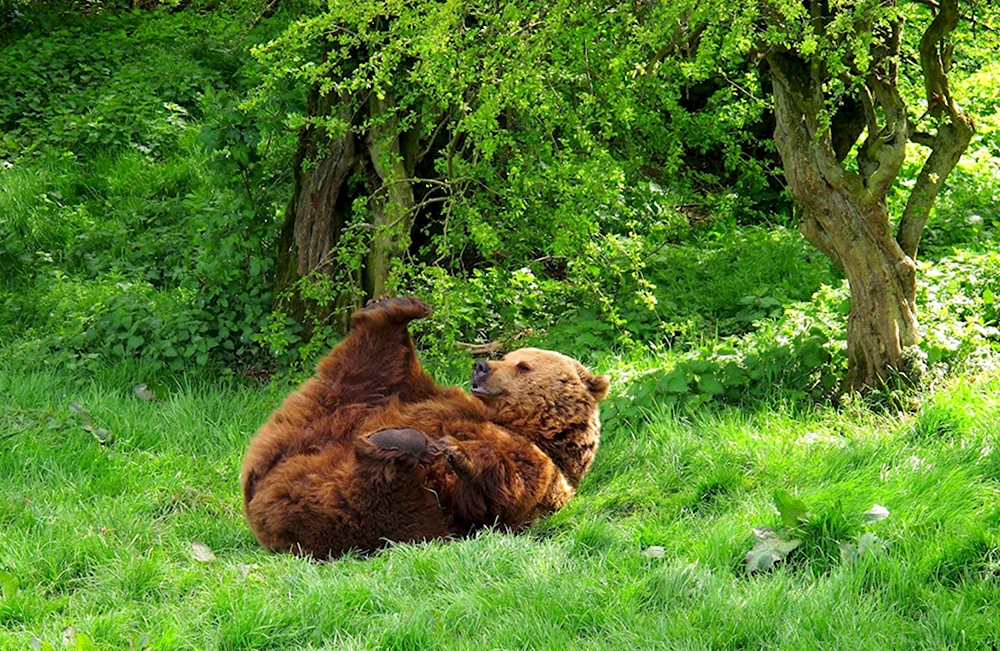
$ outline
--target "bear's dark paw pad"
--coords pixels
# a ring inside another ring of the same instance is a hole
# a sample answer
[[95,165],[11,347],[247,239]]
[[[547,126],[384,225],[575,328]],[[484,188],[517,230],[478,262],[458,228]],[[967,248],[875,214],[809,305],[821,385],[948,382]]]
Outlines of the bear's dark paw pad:
[[388,429],[375,432],[367,437],[369,442],[377,448],[381,456],[390,457],[407,457],[415,460],[426,461],[440,453],[433,441],[424,434],[416,430],[406,428],[404,429]]
[[407,321],[425,317],[431,314],[432,308],[426,303],[415,297],[380,297],[369,301],[363,311],[372,312],[378,310],[385,310],[389,312],[393,321]]

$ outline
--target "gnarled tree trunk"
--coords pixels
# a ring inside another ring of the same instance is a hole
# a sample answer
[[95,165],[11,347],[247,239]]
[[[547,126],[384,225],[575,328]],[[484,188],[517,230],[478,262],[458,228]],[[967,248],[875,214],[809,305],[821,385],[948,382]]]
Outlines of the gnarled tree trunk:
[[[918,342],[915,293],[915,259],[920,235],[941,186],[972,138],[973,124],[952,99],[947,87],[944,38],[957,24],[957,0],[942,0],[940,10],[921,41],[921,61],[927,86],[930,113],[942,119],[935,136],[916,133],[897,87],[897,71],[902,24],[901,20],[872,47],[873,63],[831,121],[823,119],[826,107],[824,63],[775,47],[766,56],[773,78],[776,123],[775,140],[790,192],[800,209],[799,227],[804,236],[839,266],[848,279],[852,299],[847,331],[849,369],[844,388],[856,390],[877,385],[899,368],[904,349]],[[893,235],[886,198],[903,164],[907,139],[911,138],[933,149],[910,195],[897,234]],[[857,150],[858,172],[850,171],[842,163],[861,133],[857,120],[863,118],[867,135]],[[814,25],[820,30],[830,16],[823,15],[825,3],[809,0]]]
[[[348,314],[359,301],[359,292],[347,287],[331,301],[321,303],[306,297],[299,282],[312,274],[328,274],[330,270],[329,252],[338,242],[344,226],[350,221],[351,200],[347,188],[347,180],[363,163],[355,134],[351,131],[331,140],[322,129],[308,124],[300,130],[298,148],[293,162],[294,176],[293,195],[287,207],[278,246],[275,285],[276,305],[303,326],[303,338],[308,340],[315,325],[338,315]],[[322,96],[314,88],[307,102],[307,114],[312,115],[327,115],[332,111],[347,112],[347,105],[341,98]],[[342,317],[340,325],[346,327],[346,317]]]

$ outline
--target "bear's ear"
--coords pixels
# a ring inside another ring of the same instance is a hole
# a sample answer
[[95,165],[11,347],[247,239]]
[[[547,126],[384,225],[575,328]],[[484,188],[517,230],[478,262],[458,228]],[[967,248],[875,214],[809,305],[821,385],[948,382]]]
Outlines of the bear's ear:
[[609,381],[607,377],[603,375],[593,375],[586,373],[583,378],[585,384],[597,402],[606,398],[609,388]]

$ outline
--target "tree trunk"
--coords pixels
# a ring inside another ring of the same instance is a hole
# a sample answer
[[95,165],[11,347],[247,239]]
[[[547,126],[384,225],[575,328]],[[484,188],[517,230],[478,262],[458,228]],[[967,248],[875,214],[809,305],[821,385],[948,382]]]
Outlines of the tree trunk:
[[[415,163],[420,124],[404,133],[392,112],[392,99],[377,99],[373,93],[365,111],[356,111],[345,98],[323,96],[314,88],[307,103],[307,116],[328,116],[334,114],[345,123],[370,118],[367,132],[362,136],[350,131],[331,139],[323,129],[308,125],[299,132],[299,145],[294,162],[294,191],[286,211],[278,248],[275,291],[277,306],[303,326],[302,338],[309,340],[316,325],[331,324],[338,332],[346,332],[350,314],[368,298],[384,294],[392,262],[402,256],[408,248],[416,212],[412,176]],[[354,199],[368,197],[371,216],[369,227],[368,250],[358,264],[339,269],[332,257],[346,227],[351,227]],[[307,292],[310,277],[321,283],[332,281],[333,296],[327,286],[318,292]],[[321,301],[309,295],[324,295]]]
[[904,348],[916,343],[918,331],[915,306],[915,263],[903,251],[893,235],[883,193],[875,184],[885,184],[885,173],[898,169],[906,135],[896,141],[885,143],[874,172],[865,178],[842,167],[829,129],[820,118],[824,104],[822,85],[812,68],[789,56],[774,52],[768,59],[775,77],[773,86],[776,120],[775,141],[782,160],[789,190],[801,210],[799,226],[804,236],[839,266],[847,277],[852,295],[847,333],[849,369],[844,388],[854,390],[876,385],[887,378],[890,370],[898,367]]
[[[799,226],[805,237],[838,265],[848,278],[852,300],[847,332],[849,368],[845,388],[855,390],[878,385],[894,369],[899,370],[903,349],[918,342],[915,302],[915,260],[921,234],[938,193],[975,133],[975,122],[959,108],[951,94],[947,78],[952,52],[945,39],[958,25],[958,0],[940,0],[935,16],[920,40],[920,62],[924,77],[928,114],[937,120],[935,135],[916,132],[897,87],[903,24],[900,17],[872,32],[871,60],[865,70],[850,70],[855,77],[832,120],[827,119],[827,62],[821,57],[811,57],[775,45],[765,55],[772,74],[776,121],[775,138],[789,190],[801,210]],[[885,200],[905,160],[907,141],[911,138],[931,149],[902,214],[897,234],[894,238]],[[809,0],[811,25],[820,35],[833,17],[829,3]],[[860,119],[863,115],[867,136],[857,151],[857,172],[850,171],[841,164],[861,133]]]
[[850,290],[850,310],[847,327],[848,373],[844,388],[853,391],[877,385],[887,378],[891,370],[899,368],[904,349],[917,343],[918,335],[915,292],[916,269],[913,260],[902,251],[889,227],[889,216],[882,202],[871,202],[863,192],[844,188],[836,190],[817,178],[806,180],[800,177],[795,180],[793,195],[805,211],[799,223],[804,236],[832,259],[847,277]]
[[847,329],[848,375],[844,384],[850,391],[877,385],[886,378],[891,369],[899,369],[904,349],[917,343],[918,332],[915,295],[915,266],[912,260],[904,254],[888,230],[877,235],[869,230],[852,242],[849,252],[841,257],[842,268],[848,279],[850,290],[850,310]]
[[370,114],[375,121],[369,129],[366,140],[372,163],[381,185],[372,196],[371,203],[373,232],[365,269],[365,291],[370,296],[382,296],[385,292],[391,261],[400,257],[408,248],[415,215],[413,188],[410,179],[414,161],[405,159],[398,122],[391,113],[392,103],[391,97],[380,99],[372,92],[369,102]]
[[[332,265],[328,252],[338,243],[342,230],[349,221],[351,206],[347,180],[363,163],[355,134],[350,131],[332,140],[322,129],[308,124],[299,132],[299,144],[294,160],[294,184],[293,195],[287,207],[278,246],[275,287],[276,305],[303,326],[302,338],[308,341],[316,324],[331,321],[341,330],[346,329],[348,316],[362,301],[360,282],[344,283],[337,295],[330,300],[321,302],[304,295],[300,281],[312,274],[330,275]],[[339,98],[323,97],[314,89],[307,100],[307,115],[326,115],[335,110],[347,116],[346,103]]]

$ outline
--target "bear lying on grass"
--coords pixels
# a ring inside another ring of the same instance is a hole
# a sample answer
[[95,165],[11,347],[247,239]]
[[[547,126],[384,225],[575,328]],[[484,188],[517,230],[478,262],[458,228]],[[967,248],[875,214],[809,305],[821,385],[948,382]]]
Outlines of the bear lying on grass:
[[350,334],[318,364],[316,375],[288,397],[251,442],[241,473],[245,515],[256,537],[267,549],[326,558],[352,550],[370,551],[394,541],[406,542],[465,535],[481,527],[497,524],[515,530],[559,508],[569,500],[593,459],[599,440],[598,402],[607,395],[608,380],[591,374],[579,362],[558,353],[529,348],[512,352],[499,362],[475,362],[470,395],[457,387],[439,388],[417,362],[407,323],[430,314],[430,307],[415,298],[393,298],[376,301],[353,315]]

